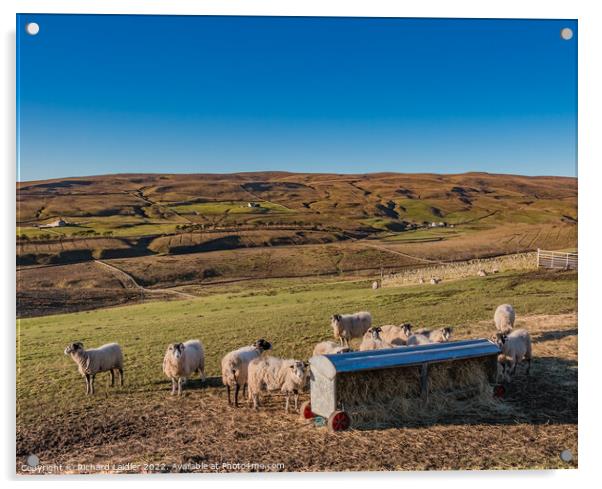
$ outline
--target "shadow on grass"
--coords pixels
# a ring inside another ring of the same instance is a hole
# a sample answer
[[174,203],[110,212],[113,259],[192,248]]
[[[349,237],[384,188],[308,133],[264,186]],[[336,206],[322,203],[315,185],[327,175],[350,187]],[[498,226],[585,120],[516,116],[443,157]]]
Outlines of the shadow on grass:
[[[223,387],[223,385],[221,377],[206,377],[204,381],[201,380],[196,373],[193,378],[189,378],[186,382],[182,384],[183,389],[190,390],[196,390],[210,388],[214,388]],[[160,380],[156,380],[151,382],[153,385],[160,386],[171,389],[171,380],[165,378]]]
[[571,328],[573,329],[568,329],[553,331],[549,331],[541,334],[534,338],[533,341],[535,343],[539,343],[547,341],[554,341],[563,339],[570,336],[577,336],[578,332],[578,328]]

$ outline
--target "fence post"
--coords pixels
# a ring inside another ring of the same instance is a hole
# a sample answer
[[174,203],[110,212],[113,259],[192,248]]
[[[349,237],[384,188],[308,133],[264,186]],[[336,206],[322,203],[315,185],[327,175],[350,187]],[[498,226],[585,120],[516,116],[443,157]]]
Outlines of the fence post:
[[537,266],[539,269],[540,263],[540,250],[538,247],[537,252]]

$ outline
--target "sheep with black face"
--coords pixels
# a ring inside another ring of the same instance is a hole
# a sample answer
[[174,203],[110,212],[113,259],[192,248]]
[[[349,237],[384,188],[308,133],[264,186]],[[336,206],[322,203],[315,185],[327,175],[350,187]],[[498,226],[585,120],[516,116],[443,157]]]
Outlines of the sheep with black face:
[[248,372],[248,368],[251,361],[257,359],[265,352],[271,349],[272,345],[267,341],[263,339],[259,339],[252,345],[243,347],[229,353],[223,357],[221,362],[222,374],[222,380],[227,390],[228,403],[232,405],[231,396],[231,388],[235,388],[234,395],[234,405],[238,408],[238,397],[241,386],[244,389],[247,384]]
[[94,383],[96,374],[103,372],[110,372],[111,378],[111,388],[115,383],[115,371],[118,371],[120,375],[120,385],[124,386],[123,359],[123,355],[120,346],[116,343],[106,344],[100,347],[86,350],[82,342],[74,342],[67,346],[64,351],[65,355],[69,355],[77,365],[80,373],[85,379],[86,385],[86,395],[94,395]]
[[363,311],[352,314],[347,314],[343,315],[339,314],[334,314],[331,318],[331,325],[333,329],[334,338],[339,340],[342,343],[340,344],[349,347],[349,341],[355,338],[361,338],[371,326],[372,322],[372,317],[370,313],[366,311]]
[[172,382],[172,395],[176,394],[176,385],[178,394],[182,395],[182,384],[196,372],[200,374],[201,380],[205,380],[204,368],[205,366],[205,356],[203,346],[199,340],[190,340],[184,343],[178,343],[170,344],[166,351],[163,362],[163,372]]
[[394,345],[383,340],[380,335],[382,331],[380,327],[371,327],[365,334],[363,338],[362,342],[359,348],[360,351],[364,351],[385,349],[394,348]]
[[390,343],[394,346],[403,346],[407,344],[407,339],[411,336],[412,332],[412,325],[409,323],[404,323],[400,325],[385,325],[381,327],[380,337],[384,341]]
[[496,342],[502,353],[498,357],[498,361],[502,368],[502,376],[509,379],[516,373],[517,365],[523,362],[527,362],[527,375],[530,374],[532,355],[532,343],[530,335],[528,331],[524,329],[517,329],[507,334],[498,332],[496,336]]

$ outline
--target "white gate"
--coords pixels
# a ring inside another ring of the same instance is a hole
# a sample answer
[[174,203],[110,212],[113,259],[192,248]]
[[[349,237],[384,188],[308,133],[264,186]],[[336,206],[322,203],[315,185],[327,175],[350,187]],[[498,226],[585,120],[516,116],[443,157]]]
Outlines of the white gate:
[[578,269],[578,253],[572,253],[542,250],[538,249],[537,252],[537,266],[540,267],[555,269]]

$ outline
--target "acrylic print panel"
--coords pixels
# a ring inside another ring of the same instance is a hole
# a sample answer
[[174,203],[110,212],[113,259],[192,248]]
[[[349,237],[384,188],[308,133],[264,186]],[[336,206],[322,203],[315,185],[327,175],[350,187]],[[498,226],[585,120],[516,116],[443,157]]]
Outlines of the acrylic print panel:
[[49,15],[20,14],[17,18],[18,130],[17,239],[17,473],[60,473],[419,470],[571,468],[577,467],[577,185],[576,172],[577,22],[572,20],[510,20]]

